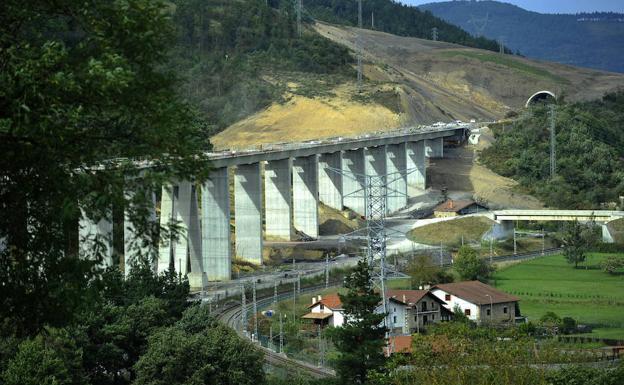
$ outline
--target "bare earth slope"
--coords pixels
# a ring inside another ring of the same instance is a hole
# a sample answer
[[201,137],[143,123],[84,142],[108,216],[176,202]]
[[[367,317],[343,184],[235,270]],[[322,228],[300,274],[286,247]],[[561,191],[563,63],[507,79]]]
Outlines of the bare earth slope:
[[593,99],[601,96],[607,91],[624,85],[624,75],[533,60],[445,43],[406,37],[401,37],[381,32],[317,23],[315,27],[319,34],[355,50],[356,33],[360,33],[365,61],[369,62],[367,76],[380,78],[384,74],[388,81],[399,83],[404,91],[404,105],[412,120],[419,123],[429,123],[454,119],[466,120],[472,118],[483,119],[502,118],[507,111],[521,109],[530,95],[541,90],[550,90],[559,95],[564,93],[569,100]]

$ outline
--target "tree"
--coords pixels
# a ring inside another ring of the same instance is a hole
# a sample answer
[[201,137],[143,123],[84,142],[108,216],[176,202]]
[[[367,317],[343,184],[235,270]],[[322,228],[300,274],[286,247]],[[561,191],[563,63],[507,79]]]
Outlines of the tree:
[[385,362],[383,350],[387,328],[383,325],[386,314],[380,314],[375,312],[380,302],[380,296],[374,292],[370,268],[366,261],[359,261],[357,267],[345,280],[345,286],[348,291],[345,295],[339,294],[345,313],[345,322],[343,326],[332,330],[331,335],[339,352],[335,365],[340,382],[344,384],[362,384],[366,383],[368,372],[372,370],[379,370]]
[[454,267],[459,274],[462,280],[475,280],[486,281],[494,270],[492,266],[486,261],[478,257],[476,250],[466,245],[460,248],[457,256],[454,262]]
[[19,345],[17,354],[11,358],[4,373],[0,377],[5,385],[85,385],[89,383],[82,367],[82,350],[77,347],[73,339],[67,331],[62,329],[47,329],[32,339],[26,339]]
[[265,383],[263,368],[263,355],[252,343],[243,340],[231,329],[215,322],[209,314],[207,307],[195,306],[187,310],[180,321],[175,325],[157,332],[150,337],[147,351],[135,365],[136,375],[135,385],[201,385],[205,384],[226,385],[261,385]]
[[408,273],[411,278],[411,284],[412,288],[416,288],[424,284],[429,284],[448,283],[453,281],[453,277],[433,262],[430,256],[426,255],[419,255],[408,265]]
[[564,230],[562,238],[563,253],[568,263],[573,264],[575,268],[578,268],[578,264],[584,262],[586,259],[586,253],[596,241],[594,226],[590,225],[583,225],[576,220],[573,222],[567,222],[564,226]]
[[[0,2],[0,45],[2,49],[0,68],[0,207],[6,215],[0,216],[0,270],[0,319],[13,318],[22,335],[34,335],[47,324],[63,326],[80,310],[93,304],[84,288],[99,275],[98,263],[103,257],[101,248],[78,255],[78,218],[109,219],[118,207],[124,209],[136,229],[136,245],[142,242],[155,243],[160,230],[157,223],[146,220],[153,206],[151,196],[164,183],[174,178],[203,180],[208,175],[205,151],[210,148],[205,124],[197,119],[197,114],[176,95],[176,77],[164,67],[175,36],[169,13],[170,3],[159,0],[138,0],[94,2],[63,0],[52,2],[7,0]],[[138,170],[135,160],[154,167]],[[137,251],[139,258],[154,258]]]

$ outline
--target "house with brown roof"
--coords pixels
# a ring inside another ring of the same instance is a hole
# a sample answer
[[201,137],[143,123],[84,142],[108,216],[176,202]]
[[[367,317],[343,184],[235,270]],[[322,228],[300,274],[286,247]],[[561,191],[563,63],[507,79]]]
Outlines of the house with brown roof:
[[427,327],[427,325],[443,321],[450,320],[452,313],[445,308],[446,303],[435,296],[428,290],[386,290],[388,313],[387,325],[390,325],[392,331],[406,333],[419,332]]
[[412,335],[401,335],[399,336],[390,336],[388,339],[388,344],[383,348],[385,356],[388,357],[393,354],[408,354],[412,353]]
[[458,216],[472,214],[480,212],[487,211],[487,208],[471,200],[454,200],[450,199],[434,207],[434,217],[439,218],[453,217]]
[[457,306],[470,320],[480,323],[488,322],[493,323],[515,323],[516,317],[520,317],[519,302],[519,298],[515,296],[505,293],[479,281],[466,281],[446,284],[439,284],[432,287],[431,292],[436,297],[445,302],[445,307],[452,313]]
[[338,295],[333,293],[328,295],[323,298],[321,295],[312,298],[312,304],[309,306],[310,312],[306,314],[301,318],[310,320],[315,324],[319,324],[322,326],[328,326],[339,327],[343,325],[344,321],[344,310],[340,299]]

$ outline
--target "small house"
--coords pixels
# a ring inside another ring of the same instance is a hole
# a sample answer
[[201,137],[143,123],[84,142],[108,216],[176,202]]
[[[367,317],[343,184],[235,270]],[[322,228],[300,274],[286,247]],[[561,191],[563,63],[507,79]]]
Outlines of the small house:
[[301,318],[310,320],[315,324],[319,324],[324,327],[327,326],[339,327],[343,325],[344,321],[344,309],[342,308],[342,304],[338,294],[329,294],[323,298],[321,295],[312,298],[312,304],[309,306],[310,312],[306,314]]

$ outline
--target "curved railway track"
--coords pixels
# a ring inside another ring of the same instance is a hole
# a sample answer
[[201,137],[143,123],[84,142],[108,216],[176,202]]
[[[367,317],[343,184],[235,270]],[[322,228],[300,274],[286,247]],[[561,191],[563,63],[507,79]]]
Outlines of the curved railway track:
[[[319,367],[297,360],[288,357],[284,354],[275,352],[265,347],[259,345],[258,347],[263,351],[265,362],[272,366],[291,368],[296,368],[298,371],[303,372],[315,378],[320,378],[335,377],[335,372],[330,369]],[[236,331],[242,338],[248,338],[242,331],[241,319],[242,313],[242,305],[239,303],[227,307],[221,310],[216,317],[219,320]],[[257,305],[258,311],[267,307],[274,302],[274,296],[268,296],[257,299]],[[301,288],[302,293],[310,292],[325,289],[325,285]],[[277,297],[277,301],[281,301],[292,297],[292,292],[281,293]],[[249,305],[247,306],[250,312]]]

